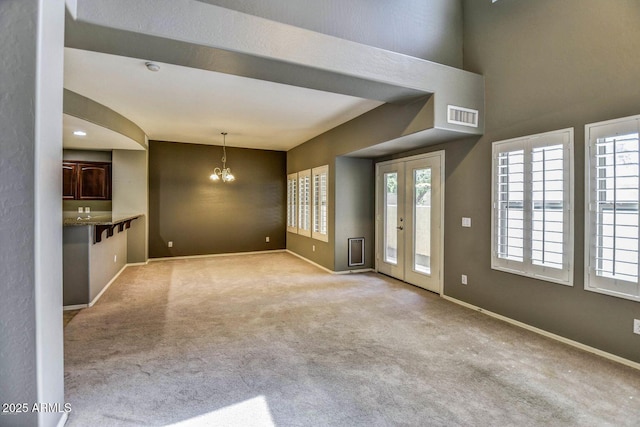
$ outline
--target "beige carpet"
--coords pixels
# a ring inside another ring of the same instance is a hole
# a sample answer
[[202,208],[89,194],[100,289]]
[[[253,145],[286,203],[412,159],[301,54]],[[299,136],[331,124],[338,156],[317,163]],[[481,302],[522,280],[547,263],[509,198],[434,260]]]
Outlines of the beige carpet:
[[287,253],[276,253],[155,262],[126,269],[95,306],[81,311],[65,328],[65,368],[66,400],[73,406],[67,426],[119,426],[168,425],[191,426],[520,426],[640,426],[640,372],[575,349],[450,303],[431,293],[376,274],[330,275]]

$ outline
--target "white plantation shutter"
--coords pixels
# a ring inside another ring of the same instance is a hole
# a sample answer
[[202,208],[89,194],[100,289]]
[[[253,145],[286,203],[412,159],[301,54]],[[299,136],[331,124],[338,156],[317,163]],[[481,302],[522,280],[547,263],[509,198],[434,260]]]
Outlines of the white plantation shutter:
[[312,237],[324,241],[328,241],[328,166],[324,166],[312,169],[313,193]]
[[496,252],[500,259],[522,262],[524,253],[524,152],[520,144],[503,145],[497,159],[497,197],[495,202],[497,206],[496,230],[497,234]]
[[587,258],[585,276],[585,289],[634,300],[640,301],[640,287],[638,283],[640,248],[639,242],[640,160],[639,136],[640,130],[640,116],[626,118],[586,125],[585,130],[585,138],[587,146],[587,166],[586,228]]
[[310,237],[311,235],[311,172],[309,169],[298,173],[298,234]]
[[297,223],[297,188],[298,174],[294,173],[287,176],[287,231],[291,232],[296,233],[298,232]]
[[572,173],[572,160],[573,128],[493,143],[493,173],[492,268],[568,285],[572,285],[573,243],[573,221],[570,211],[573,198]]
[[559,144],[533,147],[531,163],[532,168],[531,177],[532,216],[531,261],[535,265],[563,270],[564,245],[566,241],[565,232],[565,218],[569,213],[565,206],[569,204],[564,202],[565,196],[565,173],[564,160],[565,152],[563,144]]

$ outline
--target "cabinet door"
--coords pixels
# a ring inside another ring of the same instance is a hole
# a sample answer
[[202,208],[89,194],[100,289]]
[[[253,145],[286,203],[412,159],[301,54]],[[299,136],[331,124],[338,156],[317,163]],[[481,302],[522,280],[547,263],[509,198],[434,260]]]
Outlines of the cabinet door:
[[104,164],[78,163],[78,190],[77,199],[82,200],[111,200],[111,165],[106,163]]
[[77,164],[69,162],[63,162],[63,200],[72,200],[76,198],[77,180]]

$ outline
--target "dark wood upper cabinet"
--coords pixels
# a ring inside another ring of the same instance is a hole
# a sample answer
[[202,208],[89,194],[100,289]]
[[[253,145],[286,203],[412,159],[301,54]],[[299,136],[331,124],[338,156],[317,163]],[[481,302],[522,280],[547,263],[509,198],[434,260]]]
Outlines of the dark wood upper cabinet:
[[63,163],[63,199],[88,200],[111,200],[111,164],[103,162],[79,162],[67,161]]
[[63,200],[73,200],[76,198],[77,182],[77,163],[69,162],[63,162]]
[[82,200],[111,200],[111,164],[107,163],[78,163],[78,190],[77,199]]

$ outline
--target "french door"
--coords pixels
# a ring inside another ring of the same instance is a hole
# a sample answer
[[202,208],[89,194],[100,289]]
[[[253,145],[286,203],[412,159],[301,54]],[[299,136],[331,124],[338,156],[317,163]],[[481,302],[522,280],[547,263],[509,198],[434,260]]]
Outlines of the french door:
[[442,287],[442,278],[443,218],[442,214],[443,202],[442,176],[444,169],[444,151],[377,164],[376,180],[376,267],[379,272],[434,292],[441,293]]

